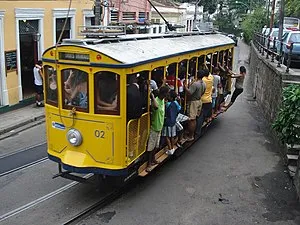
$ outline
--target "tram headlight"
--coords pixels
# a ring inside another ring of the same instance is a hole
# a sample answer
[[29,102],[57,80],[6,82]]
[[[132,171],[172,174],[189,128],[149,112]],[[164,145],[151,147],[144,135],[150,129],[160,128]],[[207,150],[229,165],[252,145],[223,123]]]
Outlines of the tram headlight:
[[74,146],[77,146],[81,145],[82,141],[82,136],[80,132],[78,130],[74,129],[70,129],[67,133],[67,139],[70,144]]

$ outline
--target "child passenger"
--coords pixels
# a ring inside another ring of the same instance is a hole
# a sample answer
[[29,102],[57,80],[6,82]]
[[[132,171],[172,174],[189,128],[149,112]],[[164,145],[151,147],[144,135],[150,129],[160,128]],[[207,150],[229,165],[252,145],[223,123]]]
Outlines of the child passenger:
[[167,145],[168,145],[168,149],[166,152],[166,154],[170,155],[174,154],[175,148],[174,150],[176,139],[175,141],[176,135],[176,119],[178,114],[181,109],[181,107],[177,101],[176,100],[177,95],[175,91],[171,90],[168,95],[168,101],[166,104],[165,120],[163,129],[162,130],[162,136],[166,137]]

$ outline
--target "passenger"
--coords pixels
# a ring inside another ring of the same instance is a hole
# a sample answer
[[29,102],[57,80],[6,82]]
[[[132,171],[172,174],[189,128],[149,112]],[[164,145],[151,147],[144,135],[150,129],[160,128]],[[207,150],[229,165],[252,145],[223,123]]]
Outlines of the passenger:
[[137,83],[137,75],[133,74],[135,75],[129,75],[127,78],[127,122],[133,119],[137,119],[137,118],[141,117],[143,111],[142,106],[142,99],[141,94],[139,89],[139,85]]
[[176,79],[176,66],[174,65],[168,67],[168,75],[166,81],[167,79],[167,84],[168,84],[171,90],[175,90],[175,80],[178,80],[176,82],[176,87],[179,93],[182,93],[183,91],[183,85],[180,79],[178,78]]
[[233,93],[229,104],[228,105],[223,107],[222,109],[223,111],[227,111],[233,104],[238,96],[243,92],[243,86],[246,73],[246,68],[243,66],[241,66],[240,69],[240,74],[235,74],[233,73],[229,76],[232,78],[236,78],[235,88],[234,93]]
[[36,102],[36,106],[39,107],[44,107],[44,105],[42,101],[43,89],[43,79],[42,66],[42,62],[43,61],[39,60],[33,69],[34,80],[34,84],[36,92],[36,97],[35,95]]
[[102,110],[117,111],[118,99],[117,92],[118,94],[116,76],[114,75],[107,76],[106,74],[100,74],[102,73],[98,74],[97,75],[97,90],[98,94],[96,96],[96,106],[98,110]]
[[215,113],[217,112],[219,107],[218,103],[219,99],[219,94],[221,86],[221,82],[219,74],[220,74],[220,69],[218,67],[214,67],[213,72],[213,78],[214,76],[213,84],[212,101],[212,117],[215,117]]
[[69,75],[67,79],[64,83],[65,93],[67,100],[67,104],[81,107],[82,108],[87,108],[88,101],[87,90],[87,77],[86,73],[78,70],[76,70],[76,75],[73,70],[69,70]]
[[181,109],[181,107],[177,101],[176,102],[177,95],[175,91],[171,90],[168,94],[166,106],[165,119],[164,126],[162,130],[162,136],[166,138],[168,149],[165,154],[172,155],[173,155],[175,150],[175,146],[176,140],[175,141],[176,135],[176,119],[178,114]]
[[203,79],[202,79],[206,86],[206,89],[204,93],[201,98],[202,104],[202,108],[204,121],[209,122],[211,121],[212,109],[212,93],[214,77],[211,75],[207,69],[205,69],[203,73],[204,76]]
[[198,72],[197,76],[197,80],[194,81],[188,89],[187,84],[187,82],[184,83],[184,87],[186,92],[188,96],[188,111],[187,109],[189,119],[188,124],[188,128],[187,141],[193,141],[194,139],[194,134],[196,127],[196,117],[200,115],[202,106],[201,97],[205,90],[205,85],[201,79],[203,72],[202,70]]
[[149,154],[148,162],[146,171],[148,172],[151,170],[151,166],[156,164],[159,163],[155,158],[155,149],[159,148],[159,146],[161,131],[163,127],[164,123],[165,111],[165,99],[170,89],[166,86],[162,86],[159,90],[158,97],[155,98],[153,94],[151,92],[152,104],[152,109],[153,111],[151,121],[151,125],[148,143],[147,150]]

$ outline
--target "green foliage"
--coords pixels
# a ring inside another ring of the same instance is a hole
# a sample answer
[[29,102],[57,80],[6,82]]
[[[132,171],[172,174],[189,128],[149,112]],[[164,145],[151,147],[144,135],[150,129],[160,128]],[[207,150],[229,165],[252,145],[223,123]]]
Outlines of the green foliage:
[[253,36],[255,32],[260,32],[267,21],[266,16],[266,12],[264,8],[256,8],[252,14],[248,14],[245,19],[242,23],[242,30],[244,34],[244,38],[247,43],[249,43]]
[[281,140],[285,143],[293,145],[296,144],[300,144],[300,85],[291,85],[283,89],[283,101],[280,109],[276,119],[272,126],[274,130],[278,133]]
[[300,7],[299,0],[285,0],[285,16],[290,17],[298,17],[299,19],[300,15]]

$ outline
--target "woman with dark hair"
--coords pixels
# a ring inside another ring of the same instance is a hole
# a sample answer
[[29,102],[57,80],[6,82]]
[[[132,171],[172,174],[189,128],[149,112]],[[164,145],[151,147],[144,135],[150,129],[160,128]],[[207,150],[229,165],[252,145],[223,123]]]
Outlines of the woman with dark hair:
[[234,74],[232,71],[230,77],[232,78],[236,78],[235,89],[234,93],[233,93],[229,104],[228,105],[223,107],[222,110],[222,111],[226,112],[225,111],[232,106],[236,99],[243,91],[243,86],[246,73],[246,68],[243,66],[241,66],[240,69],[240,74]]

